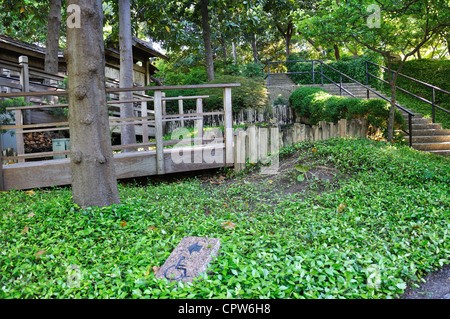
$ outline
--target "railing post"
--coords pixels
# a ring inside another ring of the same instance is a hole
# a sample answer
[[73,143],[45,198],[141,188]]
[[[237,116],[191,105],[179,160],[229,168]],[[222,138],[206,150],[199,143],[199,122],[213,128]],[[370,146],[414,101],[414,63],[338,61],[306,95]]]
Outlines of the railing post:
[[[366,59],[365,61],[365,67],[366,81],[366,85],[369,86],[368,68],[368,64]],[[370,96],[370,92],[367,88],[367,98],[368,100]]]
[[[203,130],[204,122],[203,115],[200,115],[201,119],[197,120],[196,123],[198,134],[198,138],[202,139],[201,140],[198,145],[202,145],[203,143]],[[196,112],[199,113],[203,113],[203,105],[202,98],[201,100],[200,98],[196,100]]]
[[411,114],[408,114],[409,128],[409,146],[412,147],[412,141],[413,137],[412,130],[412,118]]
[[432,123],[435,123],[435,90],[433,86],[432,91]]
[[268,62],[268,86],[270,86],[270,62]]
[[[22,87],[22,92],[29,92],[29,79],[28,60],[28,56],[19,56],[19,63],[21,68],[20,77],[20,83]],[[23,155],[25,152],[24,148],[23,129],[16,129],[17,151],[18,155]],[[24,120],[22,110],[15,110],[15,121],[16,125],[24,125]],[[30,98],[29,97],[25,97],[25,101],[29,104]],[[25,162],[21,158],[18,162]],[[29,110],[25,113],[30,116]],[[30,123],[32,121],[27,121]]]
[[[149,142],[148,125],[148,119],[143,119],[142,124],[142,135],[143,143],[147,143]],[[148,116],[148,112],[147,103],[148,102],[145,101],[141,102],[141,115],[143,118]],[[144,150],[146,150],[149,148],[146,146],[145,145]]]
[[[184,114],[183,101],[184,100],[180,99],[178,100],[179,114],[182,115]],[[180,127],[184,127],[185,126],[184,123],[184,117],[179,117],[181,118],[180,123]],[[180,95],[179,97],[181,97]]]
[[[166,111],[166,101],[163,100],[162,103],[162,114],[163,116],[167,114]],[[167,133],[166,126],[167,128],[166,122],[162,122],[162,130],[163,134],[166,134]],[[162,92],[162,97],[163,99],[166,95],[166,93],[164,92]]]
[[223,88],[224,117],[224,125],[225,147],[225,158],[226,164],[233,164],[234,160],[233,145],[233,133],[232,110],[232,104],[231,87]]
[[342,76],[340,73],[340,87],[339,85],[340,91],[340,96],[342,96]]
[[164,162],[163,134],[162,117],[162,91],[154,91],[154,100],[155,122],[155,128],[156,150],[156,158],[157,174],[161,175],[165,173]]
[[321,62],[321,72],[320,70],[321,76],[321,86],[323,87],[324,86],[323,79],[323,63],[321,60],[320,64]]
[[313,85],[315,85],[315,80],[314,65],[314,60],[312,60],[312,77]]

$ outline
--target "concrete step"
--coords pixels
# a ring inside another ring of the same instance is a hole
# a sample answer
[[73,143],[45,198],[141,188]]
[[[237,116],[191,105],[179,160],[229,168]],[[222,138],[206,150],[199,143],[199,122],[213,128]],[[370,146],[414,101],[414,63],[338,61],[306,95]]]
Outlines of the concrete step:
[[412,127],[413,131],[418,130],[436,129],[440,130],[442,129],[442,125],[439,123],[432,123],[428,124],[412,124]]
[[413,135],[420,136],[433,136],[450,135],[450,129],[427,129],[423,130],[423,129],[414,130],[414,127],[413,130]]
[[414,143],[413,141],[413,148],[419,150],[427,151],[444,150],[450,150],[450,142],[445,142],[425,143]]
[[[413,140],[413,145],[416,143],[431,143],[446,142],[450,142],[450,135],[440,135],[422,136],[414,135],[415,132],[413,130],[413,137],[412,142]],[[409,141],[409,136],[405,136],[405,140]]]

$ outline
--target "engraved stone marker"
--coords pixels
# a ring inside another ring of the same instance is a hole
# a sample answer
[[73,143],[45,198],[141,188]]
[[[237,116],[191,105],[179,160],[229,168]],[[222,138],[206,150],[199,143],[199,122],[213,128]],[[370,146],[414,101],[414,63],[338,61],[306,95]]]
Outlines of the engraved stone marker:
[[177,281],[190,282],[199,276],[199,273],[206,271],[209,263],[212,259],[212,258],[217,256],[220,245],[219,238],[211,238],[201,237],[185,236],[171,254],[164,264],[159,270],[156,275],[157,278],[165,278],[172,281]]

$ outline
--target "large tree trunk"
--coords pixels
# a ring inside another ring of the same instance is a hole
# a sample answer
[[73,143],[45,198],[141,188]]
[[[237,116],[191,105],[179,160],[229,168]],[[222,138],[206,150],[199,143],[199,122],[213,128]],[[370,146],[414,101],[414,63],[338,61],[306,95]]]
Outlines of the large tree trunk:
[[[119,0],[119,35],[120,57],[120,88],[129,88],[133,87],[133,63],[132,41],[131,26],[131,14],[130,10],[131,6],[130,0]],[[135,125],[121,125],[121,145],[136,144]],[[120,110],[120,118],[130,118],[135,117],[133,109],[133,103],[122,103]],[[132,92],[120,92],[120,100],[132,100],[133,96]],[[132,151],[132,149],[127,150],[123,152]]]
[[256,34],[252,33],[251,36],[251,42],[253,54],[253,58],[255,63],[257,63],[259,62],[258,55],[256,40]]
[[224,61],[226,62],[228,57],[227,58],[227,53],[225,37],[224,36],[222,32],[221,34],[221,38],[222,52]]
[[209,19],[209,15],[208,8],[209,0],[201,0],[201,4],[202,26],[202,33],[204,42],[205,52],[206,68],[208,80],[211,81],[215,79],[214,73],[213,56],[212,51],[210,30]]
[[103,13],[101,0],[69,0],[68,5],[74,4],[79,6],[81,10],[80,20],[81,28],[73,27],[67,27],[67,47],[64,53],[68,69],[69,113],[69,120],[71,144],[70,161],[73,199],[80,207],[97,206],[102,207],[120,203],[111,144],[105,86],[105,61],[103,35]]
[[47,17],[48,22],[46,44],[46,48],[45,63],[44,70],[49,73],[58,74],[58,55],[60,34],[61,22],[61,0],[50,0],[50,8],[49,13]]

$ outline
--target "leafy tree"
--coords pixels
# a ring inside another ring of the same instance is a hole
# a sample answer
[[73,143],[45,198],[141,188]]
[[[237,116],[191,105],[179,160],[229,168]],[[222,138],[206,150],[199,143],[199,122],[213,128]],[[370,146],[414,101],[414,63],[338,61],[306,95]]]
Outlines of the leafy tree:
[[[388,135],[388,140],[393,141],[394,115],[396,95],[396,83],[398,76],[406,60],[415,54],[436,35],[444,33],[448,30],[450,23],[450,13],[447,0],[410,0],[406,1],[384,0],[376,1],[376,7],[370,0],[356,0],[341,2],[337,2],[329,0],[321,0],[317,9],[309,18],[297,21],[296,25],[305,34],[311,37],[320,38],[324,41],[332,37],[355,42],[369,50],[383,56],[388,70],[388,81],[391,93],[391,108],[389,116]],[[401,53],[401,60],[396,70],[391,69],[395,53]]]

